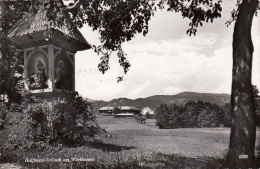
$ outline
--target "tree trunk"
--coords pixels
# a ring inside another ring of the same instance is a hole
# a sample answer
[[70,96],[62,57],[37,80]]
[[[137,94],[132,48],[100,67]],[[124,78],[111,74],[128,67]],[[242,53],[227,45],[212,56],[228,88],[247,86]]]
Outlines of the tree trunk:
[[255,158],[254,153],[256,135],[255,112],[253,93],[251,80],[252,68],[253,46],[251,36],[251,30],[252,22],[258,0],[243,0],[239,12],[235,25],[233,36],[233,62],[232,83],[231,106],[232,123],[228,156],[227,155],[227,160],[229,167],[234,168],[244,168],[253,167]]

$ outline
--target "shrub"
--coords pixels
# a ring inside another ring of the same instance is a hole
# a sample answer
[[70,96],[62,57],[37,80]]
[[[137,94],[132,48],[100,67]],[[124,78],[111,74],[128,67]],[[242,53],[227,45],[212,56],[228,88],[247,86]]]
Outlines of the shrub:
[[101,130],[100,126],[95,122],[95,117],[91,111],[91,104],[78,95],[61,99],[61,98],[53,100],[49,102],[39,99],[29,95],[26,95],[23,100],[22,107],[24,119],[19,123],[19,127],[10,134],[9,140],[7,146],[8,148],[25,150],[34,149],[40,150],[48,148],[51,148],[47,146],[58,146],[62,145],[69,146],[76,146],[84,144],[86,140],[91,138]]
[[140,114],[135,115],[134,117],[137,122],[144,123],[144,125],[146,121],[146,117]]

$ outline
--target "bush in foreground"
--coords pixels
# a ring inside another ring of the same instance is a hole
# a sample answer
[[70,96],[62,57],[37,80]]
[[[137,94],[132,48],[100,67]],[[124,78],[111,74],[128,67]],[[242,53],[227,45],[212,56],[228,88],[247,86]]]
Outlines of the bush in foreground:
[[51,102],[49,102],[42,100],[30,95],[26,95],[21,106],[23,118],[19,123],[17,127],[15,127],[9,136],[9,139],[7,144],[7,148],[11,149],[28,150],[35,150],[33,149],[41,150],[49,148],[53,146],[59,146],[63,145],[68,146],[74,146],[83,145],[87,139],[94,138],[92,137],[101,131],[100,126],[96,122],[95,117],[91,110],[91,104],[78,95],[61,99],[56,99]]

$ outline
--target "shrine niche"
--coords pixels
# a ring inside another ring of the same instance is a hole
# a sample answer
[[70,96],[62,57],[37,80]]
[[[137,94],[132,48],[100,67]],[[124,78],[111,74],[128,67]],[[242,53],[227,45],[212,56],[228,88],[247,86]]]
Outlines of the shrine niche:
[[72,62],[68,57],[64,51],[62,53],[57,55],[54,62],[54,68],[55,72],[54,79],[54,84],[55,88],[60,89],[73,90],[74,86],[74,67]]
[[29,79],[28,85],[30,90],[37,89],[43,89],[48,88],[47,80],[48,78],[48,59],[46,55],[42,52],[38,52],[40,51],[33,53],[29,58],[27,62],[27,76]]

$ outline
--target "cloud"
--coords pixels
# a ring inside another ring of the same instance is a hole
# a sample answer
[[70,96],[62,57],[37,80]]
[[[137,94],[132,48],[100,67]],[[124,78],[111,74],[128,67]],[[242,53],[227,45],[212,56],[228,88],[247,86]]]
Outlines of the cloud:
[[[133,98],[145,97],[158,94],[163,94],[167,95],[176,94],[185,91],[220,93],[231,93],[232,67],[232,39],[233,25],[228,28],[224,24],[230,17],[230,12],[233,8],[232,3],[224,2],[229,5],[223,7],[224,12],[222,18],[211,24],[207,24],[198,30],[198,34],[194,37],[190,37],[185,34],[188,27],[189,20],[184,20],[178,15],[171,13],[160,12],[155,15],[155,19],[151,21],[148,35],[144,38],[138,34],[134,40],[123,45],[123,49],[127,54],[132,66],[129,71],[124,77],[124,81],[120,83],[116,83],[116,77],[123,74],[123,69],[119,66],[116,54],[111,55],[110,65],[111,69],[103,75],[99,72],[97,67],[100,57],[90,50],[82,52],[76,53],[76,90],[85,97],[96,99],[110,100],[114,98],[124,97]],[[259,20],[255,19],[253,24],[252,35],[255,47],[253,63],[253,72],[252,83],[260,87],[260,79],[259,74],[260,70],[259,45],[260,40],[259,31]],[[93,32],[90,28],[85,28],[81,30],[88,41],[92,44],[99,44],[99,36],[97,32]]]
[[[126,88],[131,91],[135,91],[135,95],[143,96],[148,96],[154,94],[175,94],[184,91],[211,92],[215,92],[220,93],[224,92],[229,93],[231,84],[231,76],[232,62],[231,58],[232,54],[231,50],[231,46],[229,46],[213,51],[213,55],[209,57],[204,54],[200,54],[206,49],[207,44],[211,45],[212,41],[207,39],[208,36],[202,36],[196,39],[204,43],[209,41],[209,43],[201,45],[192,41],[188,41],[185,39],[178,40],[160,41],[160,43],[155,42],[139,43],[125,47],[131,57],[132,68],[126,77],[129,81],[128,85]],[[139,50],[140,46],[143,50]],[[152,52],[144,52],[146,51],[154,51]],[[163,51],[160,55],[160,51]]]
[[[182,39],[176,40],[163,40],[158,42],[152,41],[141,43],[134,43],[124,46],[124,50],[127,52],[132,65],[129,72],[126,74],[124,82],[116,83],[116,78],[119,74],[118,72],[122,71],[118,64],[115,56],[111,56],[111,70],[104,75],[97,71],[98,59],[94,62],[93,61],[95,54],[88,54],[85,51],[86,62],[82,63],[76,63],[79,74],[77,74],[77,90],[82,91],[83,95],[91,98],[108,100],[112,98],[117,98],[121,97],[134,98],[145,97],[157,94],[176,94],[183,91],[205,92],[222,93],[229,93],[231,84],[232,55],[231,46],[228,46],[212,51],[212,56],[208,56],[204,54],[207,49],[205,46],[209,46],[215,43],[213,39],[212,41],[210,37],[215,35],[210,35],[201,36],[193,40]],[[84,70],[79,67],[89,67],[83,74]],[[86,59],[92,60],[89,63]]]

